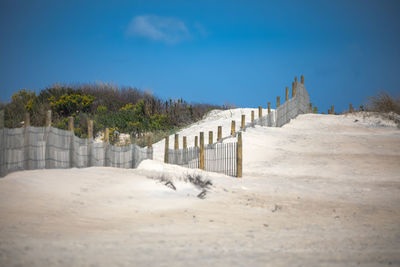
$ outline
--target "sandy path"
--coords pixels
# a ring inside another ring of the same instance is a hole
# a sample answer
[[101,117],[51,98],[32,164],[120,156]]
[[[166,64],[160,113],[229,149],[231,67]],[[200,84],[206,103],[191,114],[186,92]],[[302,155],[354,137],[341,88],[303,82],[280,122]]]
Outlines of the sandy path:
[[[221,266],[346,265],[400,265],[400,131],[393,127],[376,127],[369,121],[354,122],[354,117],[305,115],[280,129],[257,127],[244,132],[244,179],[235,179],[217,174],[201,173],[215,184],[204,200],[196,199],[199,189],[180,180],[189,170],[148,160],[135,170],[97,168],[62,170],[41,170],[13,173],[0,180],[0,266],[130,266],[134,265],[167,266],[199,266],[208,264]],[[163,174],[174,181],[178,191],[172,190],[155,179]]]

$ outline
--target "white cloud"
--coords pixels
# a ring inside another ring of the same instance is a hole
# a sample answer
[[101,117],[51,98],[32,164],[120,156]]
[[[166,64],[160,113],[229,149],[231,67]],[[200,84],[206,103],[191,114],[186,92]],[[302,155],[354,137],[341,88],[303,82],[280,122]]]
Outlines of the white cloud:
[[181,42],[190,38],[190,33],[187,27],[184,22],[176,18],[170,17],[164,17],[152,15],[144,15],[140,16],[137,16],[133,18],[128,27],[126,34],[129,36],[136,36],[146,38],[155,41],[159,41],[164,42],[169,44],[173,44]]

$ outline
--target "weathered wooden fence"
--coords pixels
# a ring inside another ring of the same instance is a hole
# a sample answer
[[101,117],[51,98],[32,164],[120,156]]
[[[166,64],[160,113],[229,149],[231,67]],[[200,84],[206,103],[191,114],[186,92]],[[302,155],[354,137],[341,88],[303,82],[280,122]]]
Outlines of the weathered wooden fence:
[[[268,112],[264,116],[262,107],[258,107],[258,118],[255,118],[254,110],[251,112],[250,121],[246,123],[245,114],[241,116],[240,130],[236,131],[236,121],[232,120],[230,135],[222,138],[222,126],[218,126],[218,133],[217,142],[213,144],[213,132],[209,131],[209,144],[204,147],[204,133],[200,133],[200,147],[197,147],[197,135],[195,139],[195,147],[190,148],[186,148],[186,137],[183,137],[184,148],[179,149],[178,139],[178,135],[175,135],[175,140],[174,149],[169,149],[169,137],[165,138],[165,151],[164,162],[183,166],[191,168],[198,168],[210,171],[222,173],[232,176],[242,177],[242,139],[241,132],[245,131],[247,127],[253,127],[257,125],[273,127],[280,127],[296,117],[300,114],[311,113],[312,109],[310,102],[310,98],[304,86],[304,76],[301,76],[301,82],[297,83],[297,76],[292,84],[292,98],[289,97],[289,88],[286,86],[285,97],[285,101],[281,106],[281,101],[280,96],[277,96],[276,109],[271,111],[271,103],[268,101]],[[223,143],[224,139],[237,137],[237,142],[227,143]]]
[[135,145],[121,146],[114,146],[108,143],[108,134],[106,135],[105,142],[97,143],[93,142],[92,126],[92,122],[89,122],[89,138],[80,138],[75,136],[73,130],[72,123],[70,123],[69,130],[62,130],[50,126],[50,122],[48,122],[46,127],[33,127],[29,125],[29,119],[26,117],[24,128],[15,128],[11,129],[2,127],[0,130],[0,175],[4,176],[8,173],[21,170],[28,170],[50,168],[71,168],[75,167],[80,168],[94,166],[106,166],[124,168],[136,168],[143,159],[153,159],[153,151],[152,147],[142,148]]
[[241,133],[238,133],[236,142],[222,143],[222,139],[213,144],[212,140],[213,132],[209,132],[209,145],[204,145],[204,133],[200,132],[200,146],[197,148],[197,138],[195,138],[195,147],[187,148],[184,141],[184,147],[179,150],[178,135],[175,135],[175,140],[174,149],[169,149],[169,137],[165,137],[165,149],[164,162],[178,165],[190,168],[197,168],[209,171],[225,174],[231,176],[238,177],[242,176],[242,141]]

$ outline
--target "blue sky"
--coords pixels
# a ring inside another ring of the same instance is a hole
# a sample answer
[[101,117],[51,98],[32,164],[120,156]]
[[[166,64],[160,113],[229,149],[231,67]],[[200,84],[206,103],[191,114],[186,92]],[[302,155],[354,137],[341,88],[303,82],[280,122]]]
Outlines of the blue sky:
[[108,82],[124,86],[133,86],[144,90],[148,89],[161,98],[183,98],[188,101],[222,104],[227,103],[242,107],[266,106],[268,100],[275,106],[277,95],[284,96],[284,88],[291,85],[294,76],[304,74],[306,86],[312,101],[322,111],[326,111],[333,103],[338,111],[345,110],[350,102],[357,106],[381,89],[398,96],[400,91],[400,1],[323,1],[150,1],[46,1],[0,0],[0,100],[8,101],[13,93],[22,88],[38,91],[55,83]]

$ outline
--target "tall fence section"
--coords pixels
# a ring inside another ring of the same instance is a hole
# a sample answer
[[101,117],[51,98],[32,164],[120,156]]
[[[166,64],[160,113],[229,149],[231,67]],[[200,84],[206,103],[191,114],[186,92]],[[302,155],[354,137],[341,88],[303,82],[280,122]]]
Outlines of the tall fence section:
[[[239,131],[236,131],[236,122],[232,120],[231,129],[231,134],[223,139],[221,135],[222,131],[222,126],[218,126],[218,133],[217,142],[213,144],[213,132],[209,131],[209,144],[204,146],[204,133],[200,132],[200,147],[198,147],[197,136],[195,138],[195,146],[187,148],[185,135],[183,138],[183,148],[179,150],[179,136],[175,134],[175,140],[174,149],[169,149],[169,136],[165,140],[165,149],[164,162],[191,168],[199,168],[208,171],[223,173],[230,176],[238,177],[242,177],[242,131],[249,127],[253,127],[257,125],[272,127],[280,127],[297,117],[298,115],[312,112],[312,107],[308,93],[305,88],[304,83],[304,76],[301,76],[301,81],[299,84],[296,76],[292,86],[292,97],[289,96],[289,88],[286,86],[285,97],[285,102],[281,105],[281,100],[279,95],[277,98],[276,109],[271,111],[271,102],[267,103],[268,111],[266,115],[262,114],[262,107],[258,107],[258,119],[252,110],[250,122],[246,123],[245,118],[242,114],[240,127]],[[224,143],[224,140],[232,137],[237,139],[234,142]]]
[[[108,143],[108,132],[106,128],[105,142],[95,143],[91,132],[94,127],[89,127],[89,138],[80,138],[75,136],[72,128],[73,122],[69,124],[70,128],[68,131],[55,128],[50,126],[50,122],[47,127],[35,127],[29,126],[29,120],[26,116],[24,128],[0,128],[0,175],[4,176],[8,173],[15,171],[24,170],[60,168],[71,168],[75,167],[80,168],[94,166],[106,166],[124,168],[136,168],[143,159],[153,159],[153,151],[152,147],[142,148],[134,144],[126,146],[114,146]],[[4,114],[0,114],[2,126],[4,124]]]
[[164,162],[190,168],[197,168],[213,172],[222,173],[230,176],[241,177],[242,163],[241,157],[242,145],[240,131],[238,134],[236,142],[223,143],[221,139],[214,143],[212,141],[212,132],[209,133],[209,144],[205,145],[204,142],[204,133],[200,131],[200,144],[198,147],[196,142],[194,147],[187,148],[185,140],[186,138],[183,139],[183,148],[179,149],[179,144],[178,139],[179,135],[175,134],[175,142],[174,149],[169,149],[169,137],[165,137],[165,147]]

